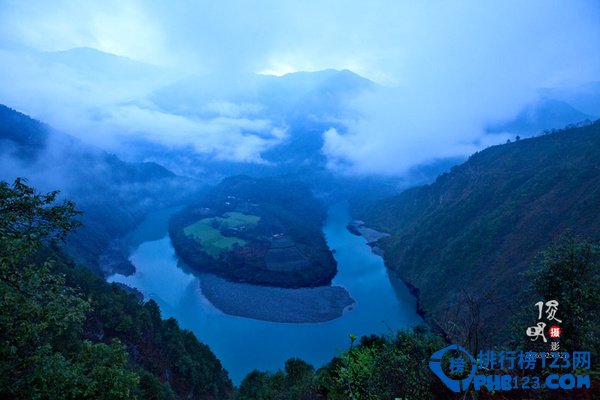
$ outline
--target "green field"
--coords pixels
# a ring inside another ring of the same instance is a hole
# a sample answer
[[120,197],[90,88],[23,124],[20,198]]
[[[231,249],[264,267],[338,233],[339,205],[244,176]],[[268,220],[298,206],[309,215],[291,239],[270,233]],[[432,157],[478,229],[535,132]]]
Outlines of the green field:
[[224,218],[218,217],[212,218],[220,223],[223,228],[237,228],[243,226],[252,226],[256,225],[259,221],[261,217],[254,215],[250,215],[237,212],[228,212],[224,214]]
[[[247,242],[240,238],[233,236],[224,236],[219,229],[229,229],[253,226],[257,224],[261,217],[253,215],[248,215],[237,212],[229,212],[220,217],[206,218],[196,222],[184,228],[184,232],[186,236],[194,238],[201,246],[203,251],[214,258],[218,258],[223,251],[232,249],[234,245],[244,246]],[[212,226],[220,227],[218,229]]]

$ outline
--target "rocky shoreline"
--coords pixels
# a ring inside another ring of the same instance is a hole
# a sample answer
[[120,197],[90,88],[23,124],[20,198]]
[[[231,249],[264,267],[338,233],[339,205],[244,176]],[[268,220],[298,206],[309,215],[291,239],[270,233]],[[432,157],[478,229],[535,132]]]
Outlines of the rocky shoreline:
[[382,249],[376,245],[376,242],[385,237],[391,236],[390,234],[378,231],[374,229],[370,228],[365,225],[364,221],[359,220],[355,220],[347,224],[347,230],[351,233],[355,235],[364,237],[368,244],[371,248],[373,253],[382,257],[383,257],[384,253],[383,249]]

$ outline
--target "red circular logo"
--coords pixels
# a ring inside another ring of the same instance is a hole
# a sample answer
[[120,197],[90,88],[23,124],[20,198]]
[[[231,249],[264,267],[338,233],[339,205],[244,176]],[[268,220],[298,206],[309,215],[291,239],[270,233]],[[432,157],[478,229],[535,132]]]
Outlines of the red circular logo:
[[549,336],[552,338],[559,338],[561,333],[561,328],[558,326],[554,325],[549,328]]

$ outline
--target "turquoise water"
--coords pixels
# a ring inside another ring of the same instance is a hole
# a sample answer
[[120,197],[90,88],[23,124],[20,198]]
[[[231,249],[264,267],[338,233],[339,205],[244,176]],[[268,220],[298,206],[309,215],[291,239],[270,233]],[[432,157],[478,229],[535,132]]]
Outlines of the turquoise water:
[[124,283],[136,288],[159,304],[164,318],[175,317],[182,327],[193,331],[200,340],[207,344],[221,361],[236,384],[252,369],[277,371],[289,357],[299,357],[319,368],[349,345],[349,334],[360,336],[375,333],[388,333],[411,327],[422,322],[416,311],[416,301],[402,282],[386,269],[381,258],[373,253],[363,238],[350,234],[345,228],[350,219],[345,204],[338,204],[330,208],[324,231],[329,247],[335,250],[335,257],[338,263],[338,273],[332,282],[347,289],[356,304],[341,317],[328,322],[295,324],[262,321],[227,315],[216,308],[202,295],[199,282],[203,275],[196,275],[179,263],[167,233],[168,209],[155,213],[130,235],[133,246],[130,257],[137,270],[132,276],[113,275],[107,280]]

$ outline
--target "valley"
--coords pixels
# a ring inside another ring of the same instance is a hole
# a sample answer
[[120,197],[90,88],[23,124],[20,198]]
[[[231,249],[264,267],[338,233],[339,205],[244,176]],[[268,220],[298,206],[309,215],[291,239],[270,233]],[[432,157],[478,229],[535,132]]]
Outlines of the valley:
[[[234,384],[244,389],[259,367],[270,381],[297,356],[319,368],[315,376],[340,371],[336,355],[352,354],[355,335],[362,336],[358,350],[397,340],[417,340],[439,344],[441,340],[462,341],[475,348],[488,343],[506,343],[511,333],[498,328],[497,310],[513,307],[519,295],[532,296],[522,277],[545,247],[569,231],[592,239],[597,236],[598,173],[598,122],[584,123],[544,135],[492,147],[478,153],[428,185],[414,187],[378,201],[366,200],[387,191],[385,181],[372,181],[370,193],[360,196],[361,180],[348,185],[348,180],[329,177],[314,184],[319,174],[305,176],[312,186],[299,179],[297,174],[265,177],[230,176],[215,185],[197,187],[197,181],[179,177],[154,164],[130,164],[112,156],[87,150],[89,160],[103,167],[100,174],[84,175],[89,183],[110,181],[141,186],[137,193],[121,193],[117,198],[134,202],[113,215],[108,198],[116,192],[99,193],[94,199],[105,207],[98,209],[86,200],[85,178],[68,187],[98,223],[75,237],[84,247],[64,246],[68,252],[76,249],[97,262],[85,266],[117,286],[93,280],[55,249],[48,248],[75,286],[92,294],[97,309],[92,312],[83,333],[92,338],[98,334],[124,341],[124,350],[143,348],[144,353],[136,357],[147,378],[183,393],[192,386],[203,393],[213,391],[218,398],[229,398]],[[176,378],[166,377],[164,368],[174,362],[165,352],[152,362],[153,351],[163,352],[170,340],[183,340],[181,335],[192,335],[177,359],[195,351],[194,365],[207,362],[211,369],[199,378],[190,370],[177,370]],[[14,152],[24,165],[34,168],[48,156],[38,140],[20,143],[8,138],[18,149],[41,148],[33,159]],[[87,236],[106,231],[103,245],[90,252]],[[21,124],[34,127],[32,137],[38,136],[36,123],[11,110],[4,110]],[[149,321],[170,333],[143,333],[136,328]],[[478,306],[477,325],[469,323],[467,301]],[[67,165],[77,164],[76,147],[67,152]],[[119,220],[125,210],[135,210],[135,219]],[[324,390],[345,391],[333,383],[322,383]],[[453,314],[453,332],[442,322]],[[434,392],[444,392],[425,375]],[[476,328],[477,341],[464,335]],[[593,277],[578,285],[595,285]],[[589,311],[595,313],[592,295]]]
[[0,399],[131,400],[273,400],[600,399],[600,170],[600,6],[593,1],[551,2],[274,1],[270,2],[48,2],[0,1],[0,382]]
[[[157,212],[149,216],[129,237],[137,239],[131,248],[130,260],[136,268],[136,273],[128,276],[116,274],[107,278],[111,282],[119,282],[140,290],[146,298],[155,300],[160,306],[164,317],[175,317],[184,328],[190,329],[215,352],[237,384],[254,368],[275,371],[289,358],[299,356],[316,366],[323,365],[336,355],[338,350],[347,347],[348,334],[365,335],[409,328],[423,322],[416,312],[416,300],[395,274],[386,269],[381,258],[373,253],[363,238],[350,234],[345,227],[350,218],[346,204],[341,203],[329,208],[323,231],[329,247],[335,251],[338,269],[331,286],[298,289],[280,288],[229,282],[211,273],[200,273],[179,260],[167,232],[169,210]],[[156,234],[147,236],[147,241],[142,240],[150,225]],[[328,290],[332,295],[323,294]]]
[[[600,121],[566,128],[556,132],[489,148],[473,155],[464,163],[441,175],[431,184],[410,189],[396,196],[376,202],[355,211],[367,224],[389,234],[374,243],[383,249],[386,265],[398,273],[403,280],[417,289],[426,319],[446,332],[453,332],[452,324],[458,320],[469,321],[469,302],[476,302],[479,340],[494,343],[505,342],[510,334],[506,319],[497,317],[504,310],[510,310],[527,300],[523,295],[528,284],[525,272],[533,269],[543,249],[565,235],[600,240]],[[459,329],[455,340],[464,340],[465,329]]]

